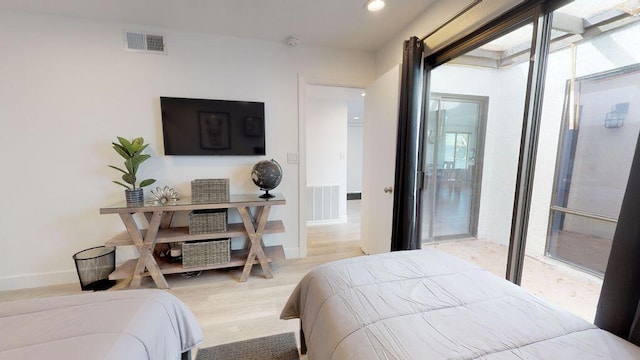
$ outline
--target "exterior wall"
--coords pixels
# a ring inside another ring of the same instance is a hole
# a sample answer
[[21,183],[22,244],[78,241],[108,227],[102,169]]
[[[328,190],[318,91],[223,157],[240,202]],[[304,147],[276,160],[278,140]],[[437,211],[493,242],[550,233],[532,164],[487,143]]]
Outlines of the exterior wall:
[[[532,204],[527,243],[527,254],[543,256],[544,252],[548,227],[548,221],[556,159],[566,82],[571,76],[571,50],[567,48],[551,54],[548,61],[540,136],[535,172],[536,176],[534,183]],[[631,26],[620,29],[577,45],[576,68],[576,78],[613,69],[633,64],[640,63],[640,47],[634,46],[640,36],[640,24]],[[599,95],[604,104],[611,105],[609,100]],[[601,160],[606,161],[606,153],[600,153]],[[627,127],[624,132],[638,132]],[[633,152],[633,145],[627,144],[629,151]],[[607,206],[593,204],[594,207]],[[588,166],[596,167],[597,163]],[[618,213],[610,215],[617,217]]]
[[444,65],[434,70],[431,85],[432,92],[440,93],[485,96],[489,97],[480,206],[478,226],[478,236],[507,246],[509,238],[520,140],[523,115],[524,95],[526,88],[526,69],[515,67],[501,70],[453,65]]
[[[527,62],[499,70],[447,65],[434,69],[431,87],[432,92],[489,96],[489,108],[479,225],[479,236],[507,245],[509,235],[521,125],[523,116],[524,94],[526,83]],[[546,242],[552,190],[566,81],[570,78],[571,60],[570,48],[552,52],[548,62],[539,143],[536,163],[534,187],[527,242],[527,255],[543,256]],[[580,77],[633,64],[640,63],[640,47],[629,46],[640,36],[640,26],[630,26],[583,43],[578,45],[576,76]],[[619,203],[606,201],[607,194],[586,197],[590,189],[582,189],[572,195],[573,203],[599,201],[588,205],[593,208],[602,208],[611,216],[618,216],[610,207],[619,208]],[[584,148],[583,155],[591,159],[581,164],[577,162],[576,171],[586,171],[590,168],[602,168],[598,164],[615,164],[602,150],[598,152],[599,160],[594,164],[594,149]],[[635,88],[624,90],[625,96],[621,97],[615,94],[597,95],[607,109],[614,103],[623,102],[637,90],[637,85],[629,85]],[[626,140],[618,145],[633,149],[638,131],[632,122],[624,128]],[[610,234],[613,230],[593,228],[592,234]],[[599,124],[597,131],[605,135],[614,133]],[[602,183],[596,172],[590,180],[595,183]],[[616,191],[624,191],[625,184],[615,184]],[[626,180],[624,173],[619,175]],[[633,114],[626,116],[631,119]]]

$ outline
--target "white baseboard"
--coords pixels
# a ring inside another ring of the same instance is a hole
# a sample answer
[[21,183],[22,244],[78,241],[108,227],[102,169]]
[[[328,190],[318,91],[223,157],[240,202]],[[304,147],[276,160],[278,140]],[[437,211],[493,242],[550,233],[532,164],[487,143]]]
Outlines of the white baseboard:
[[300,258],[300,248],[298,247],[294,247],[296,248],[284,248],[285,257],[288,259],[299,258]]
[[[0,291],[14,290],[50,286],[74,283],[78,284],[79,289],[80,285],[77,273],[75,269],[71,270],[43,273],[28,274],[0,277]],[[287,259],[300,258],[300,250],[298,246],[293,248],[284,248],[285,255]],[[122,254],[130,256],[118,257],[118,264],[127,259],[134,254]]]
[[61,271],[56,272],[24,274],[11,276],[0,277],[0,291],[22,289],[39,287],[75,283],[80,287],[80,285],[77,273],[75,269],[71,270]]
[[325,225],[340,224],[348,222],[348,217],[344,216],[338,219],[332,220],[315,220],[307,221],[307,225],[310,226],[321,225]]

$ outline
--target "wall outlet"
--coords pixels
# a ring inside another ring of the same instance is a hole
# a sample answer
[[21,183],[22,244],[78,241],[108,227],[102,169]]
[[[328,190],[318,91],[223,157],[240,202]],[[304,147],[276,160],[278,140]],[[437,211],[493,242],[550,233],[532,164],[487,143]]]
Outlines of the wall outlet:
[[298,154],[296,153],[287,153],[287,163],[290,164],[298,164]]

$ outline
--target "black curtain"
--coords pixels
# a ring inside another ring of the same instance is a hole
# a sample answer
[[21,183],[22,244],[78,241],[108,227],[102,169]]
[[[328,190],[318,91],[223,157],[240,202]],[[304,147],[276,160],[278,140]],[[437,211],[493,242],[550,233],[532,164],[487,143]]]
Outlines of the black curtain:
[[594,323],[599,327],[634,343],[640,346],[640,137],[636,149],[620,213],[605,274]]
[[404,48],[400,92],[396,160],[392,237],[391,242],[391,251],[419,249],[421,245],[417,222],[418,210],[418,178],[419,158],[418,154],[419,146],[420,115],[421,95],[422,62],[424,46],[422,41],[416,37],[412,37],[404,43]]

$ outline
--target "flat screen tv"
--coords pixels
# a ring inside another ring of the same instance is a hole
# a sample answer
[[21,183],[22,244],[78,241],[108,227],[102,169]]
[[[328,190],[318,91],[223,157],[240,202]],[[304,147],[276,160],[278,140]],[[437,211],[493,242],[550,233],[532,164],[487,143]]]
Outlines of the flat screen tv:
[[254,102],[160,97],[165,155],[265,155],[265,135],[264,102]]

